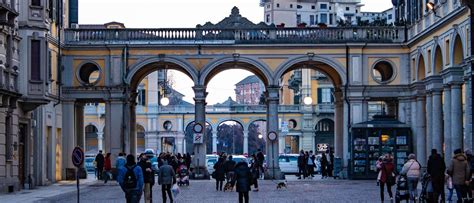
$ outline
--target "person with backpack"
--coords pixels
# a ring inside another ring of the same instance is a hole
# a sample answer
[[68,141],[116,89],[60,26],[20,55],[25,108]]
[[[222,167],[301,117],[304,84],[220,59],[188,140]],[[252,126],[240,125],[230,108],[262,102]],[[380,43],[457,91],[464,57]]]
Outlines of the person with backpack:
[[126,157],[127,162],[125,166],[118,169],[119,170],[117,178],[118,182],[125,194],[126,202],[129,203],[139,203],[141,198],[144,181],[142,170],[140,166],[136,165],[134,156],[130,154]]
[[404,165],[401,172],[400,173],[401,175],[405,175],[407,177],[408,189],[410,197],[410,200],[415,200],[416,197],[418,197],[417,187],[420,176],[420,172],[421,166],[417,160],[415,154],[410,154],[409,153],[408,160]]
[[163,203],[166,203],[167,199],[167,193],[171,203],[173,202],[173,197],[171,192],[171,188],[174,183],[176,183],[176,180],[175,171],[172,166],[168,164],[168,161],[164,160],[162,165],[159,169],[158,182],[160,183],[158,184],[162,186],[162,195]]
[[445,195],[444,188],[445,176],[446,166],[443,158],[438,154],[436,149],[432,149],[431,152],[427,165],[427,173],[430,174],[431,179],[432,183],[433,193],[431,199],[435,202],[439,202],[440,199],[442,201],[440,202],[445,202]]
[[125,154],[121,152],[118,155],[118,156],[115,163],[115,168],[118,169],[121,167],[125,166],[126,164]]

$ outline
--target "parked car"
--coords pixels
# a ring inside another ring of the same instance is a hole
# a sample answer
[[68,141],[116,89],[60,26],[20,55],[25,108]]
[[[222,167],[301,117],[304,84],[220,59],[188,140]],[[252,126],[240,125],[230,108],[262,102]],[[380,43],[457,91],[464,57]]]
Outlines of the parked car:
[[285,174],[297,174],[298,172],[298,165],[297,160],[298,162],[298,154],[283,154],[279,156],[279,159],[278,159],[281,172]]
[[215,164],[218,160],[218,156],[216,155],[206,155],[206,161],[207,169],[210,175],[214,170],[214,168],[213,168]]
[[86,157],[85,160],[85,167],[87,172],[89,173],[93,173],[95,172],[95,168],[94,163],[95,157]]

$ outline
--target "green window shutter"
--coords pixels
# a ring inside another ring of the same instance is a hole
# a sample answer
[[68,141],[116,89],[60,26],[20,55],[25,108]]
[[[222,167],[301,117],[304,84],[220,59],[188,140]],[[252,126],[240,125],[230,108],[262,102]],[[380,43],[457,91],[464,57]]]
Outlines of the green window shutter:
[[78,24],[78,0],[70,0],[69,3],[69,26],[70,28],[72,24]]
[[323,89],[319,88],[317,90],[317,96],[318,104],[321,104],[322,102],[322,90]]

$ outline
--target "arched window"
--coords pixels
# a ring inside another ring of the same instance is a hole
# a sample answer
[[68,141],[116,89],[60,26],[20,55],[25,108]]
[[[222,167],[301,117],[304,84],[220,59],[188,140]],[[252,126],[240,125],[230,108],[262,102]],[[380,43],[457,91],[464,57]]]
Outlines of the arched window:
[[319,132],[334,132],[334,122],[332,120],[328,119],[324,119],[320,121],[319,121],[316,127],[316,131]]

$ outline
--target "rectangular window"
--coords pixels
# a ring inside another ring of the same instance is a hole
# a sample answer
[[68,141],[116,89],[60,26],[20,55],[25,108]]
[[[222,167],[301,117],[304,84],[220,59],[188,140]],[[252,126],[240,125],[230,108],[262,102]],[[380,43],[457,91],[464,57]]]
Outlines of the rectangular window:
[[331,96],[331,89],[329,88],[326,88],[322,89],[322,103],[331,103],[332,99],[331,101],[332,94]]
[[266,22],[269,23],[270,23],[270,15],[268,13],[266,16]]
[[31,5],[34,6],[41,6],[41,0],[31,0]]
[[137,104],[141,106],[145,106],[146,104],[146,93],[145,89],[139,89],[138,91],[137,100]]
[[30,67],[31,69],[31,80],[40,81],[41,79],[41,41],[39,40],[32,40],[31,43]]
[[297,9],[302,9],[302,6],[301,5],[297,5]]
[[293,8],[293,4],[290,4],[290,8]]
[[332,25],[333,23],[333,14],[329,14],[329,24]]
[[279,2],[278,4],[277,2],[276,7],[279,8],[280,6]]
[[315,25],[315,20],[314,15],[310,15],[310,25]]
[[301,15],[298,14],[297,17],[297,24],[300,24],[301,22]]
[[388,17],[389,20],[393,19],[392,18],[392,14],[389,14]]
[[327,24],[328,23],[327,14],[321,14],[320,17],[321,17],[320,22],[323,23]]
[[322,9],[326,10],[327,8],[327,4],[320,4],[320,9]]
[[311,9],[313,9],[314,11],[315,8],[314,4],[313,6],[312,4]]
[[348,7],[346,7],[346,11],[349,11],[351,9]]

